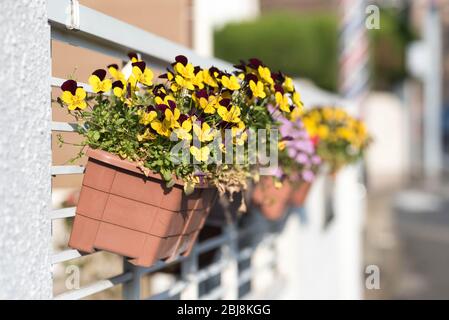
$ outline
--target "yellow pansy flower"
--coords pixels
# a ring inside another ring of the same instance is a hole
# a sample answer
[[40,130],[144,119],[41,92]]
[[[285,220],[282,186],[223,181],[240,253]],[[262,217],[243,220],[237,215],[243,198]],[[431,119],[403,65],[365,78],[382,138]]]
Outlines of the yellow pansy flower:
[[290,116],[292,121],[295,121],[299,119],[303,114],[303,109],[299,107],[296,107],[291,111]]
[[146,68],[146,64],[142,61],[140,61],[132,63],[132,73],[136,80],[138,82],[148,86],[151,86],[154,75],[152,71],[148,68]]
[[302,103],[300,94],[298,92],[294,92],[292,96],[292,101],[298,108],[302,108],[303,107],[303,103]]
[[240,85],[238,81],[238,78],[232,75],[230,76],[223,76],[221,79],[221,81],[224,87],[232,91],[240,89]]
[[129,52],[128,55],[128,56],[132,63],[136,62],[141,61],[138,56],[137,53],[133,52]]
[[106,73],[107,72],[103,69],[99,69],[95,71],[94,71],[88,80],[89,84],[92,88],[93,92],[98,93],[103,93],[107,92],[112,89],[112,84],[111,80],[107,79],[105,79]]
[[246,127],[243,121],[240,121],[237,126],[231,128],[232,132],[232,137],[234,138],[234,142],[238,145],[243,145],[248,138],[248,135],[246,131],[245,130]]
[[203,73],[204,72],[200,71],[192,78],[192,84],[199,88],[199,89],[203,89],[204,88],[203,77]]
[[155,99],[155,103],[159,105],[160,104],[169,105],[169,101],[175,101],[174,97],[170,95],[165,95],[164,98],[159,97],[161,96],[156,96]]
[[203,148],[198,148],[194,146],[191,146],[190,149],[190,153],[194,156],[197,161],[202,162],[206,162],[209,158],[210,150],[207,146],[201,147]]
[[151,123],[151,122],[157,118],[157,114],[155,111],[151,111],[149,112],[144,112],[140,114],[140,118],[139,123],[144,124],[142,125],[147,125]]
[[290,109],[289,101],[287,95],[283,94],[280,92],[276,92],[275,96],[276,102],[281,110],[287,113],[290,113],[291,110]]
[[329,130],[328,126],[324,125],[319,125],[317,129],[317,134],[319,137],[319,138],[324,140],[325,139],[329,136]]
[[201,128],[198,124],[194,123],[193,124],[193,131],[195,135],[199,141],[204,142],[210,141],[214,139],[214,130],[210,128],[210,126],[205,122],[203,122]]
[[180,126],[177,120],[179,119],[180,115],[180,110],[177,108],[175,108],[173,112],[171,109],[167,108],[165,111],[165,117],[164,122],[167,122],[169,128],[176,128]]
[[214,114],[219,105],[219,98],[215,96],[211,95],[206,98],[202,97],[199,98],[198,102],[200,106],[204,111],[205,113],[210,114]]
[[271,85],[274,83],[274,82],[271,76],[271,72],[269,68],[267,67],[259,66],[258,68],[258,72],[261,79],[262,79],[267,83]]
[[75,109],[83,110],[88,106],[85,100],[87,95],[86,91],[82,88],[77,86],[77,82],[73,80],[67,80],[60,86],[63,92],[61,96],[61,100],[66,104],[69,110],[77,110]]
[[293,92],[295,90],[292,78],[288,77],[285,77],[285,79],[283,85],[284,89],[288,92]]
[[170,136],[171,132],[170,124],[164,120],[164,121],[155,120],[151,122],[151,128],[153,129],[160,135],[168,137]]
[[278,149],[281,151],[285,149],[286,145],[286,141],[281,141],[279,142],[278,143]]
[[236,106],[232,106],[229,110],[225,107],[220,105],[217,110],[218,113],[222,119],[226,122],[234,123],[238,123],[241,121],[239,117],[240,117],[241,112],[240,108]]
[[116,64],[112,64],[107,66],[109,72],[114,79],[120,81],[124,84],[126,83],[126,79],[124,74],[118,69],[118,65]]
[[203,80],[205,84],[211,87],[215,87],[214,88],[218,87],[218,84],[214,77],[210,75],[210,73],[208,69],[206,69],[202,71],[203,76]]
[[[190,79],[186,79],[178,75],[175,78],[176,84],[180,85],[179,86],[179,87],[186,88],[189,90],[194,90],[195,88],[192,81]],[[174,91],[176,91],[175,89]]]
[[137,137],[137,138],[139,142],[149,140],[153,140],[157,137],[147,128],[143,134],[142,135],[138,134]]
[[191,63],[187,63],[185,66],[181,63],[180,62],[176,63],[174,68],[176,72],[184,78],[187,79],[191,79],[195,76],[194,73],[194,67]]
[[261,81],[257,81],[257,84],[252,80],[249,82],[250,88],[254,96],[262,99],[266,97],[266,94],[264,90],[264,86],[262,82]]
[[126,94],[126,90],[124,89],[125,85],[124,83],[119,80],[112,82],[112,91],[115,96],[120,98],[124,98],[125,94]]

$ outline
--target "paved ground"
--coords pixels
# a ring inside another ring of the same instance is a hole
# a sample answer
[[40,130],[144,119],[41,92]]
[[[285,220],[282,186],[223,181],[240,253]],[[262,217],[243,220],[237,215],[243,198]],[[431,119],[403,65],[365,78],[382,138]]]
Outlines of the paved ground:
[[381,290],[365,290],[366,299],[449,299],[449,183],[437,186],[433,183],[419,183],[400,190],[389,190],[379,194],[371,194],[368,200],[368,206],[367,225],[365,237],[365,264],[375,264],[379,266],[381,273]]

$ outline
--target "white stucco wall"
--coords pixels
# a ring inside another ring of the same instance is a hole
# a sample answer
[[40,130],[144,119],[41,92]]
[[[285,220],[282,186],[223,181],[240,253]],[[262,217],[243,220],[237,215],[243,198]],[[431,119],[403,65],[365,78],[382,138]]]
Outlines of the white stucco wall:
[[52,288],[50,263],[49,259],[51,227],[48,217],[51,184],[50,175],[51,154],[50,137],[50,123],[51,119],[50,98],[50,31],[47,21],[45,0],[1,0],[0,5],[0,71],[0,200],[0,299],[29,299],[50,298]]

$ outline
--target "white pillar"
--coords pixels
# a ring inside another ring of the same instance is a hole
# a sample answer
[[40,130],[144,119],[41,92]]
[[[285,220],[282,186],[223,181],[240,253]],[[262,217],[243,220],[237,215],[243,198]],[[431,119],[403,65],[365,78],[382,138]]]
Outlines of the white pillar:
[[0,4],[0,29],[2,33],[0,40],[0,123],[1,132],[0,137],[0,299],[39,299],[52,298],[51,264],[49,259],[51,242],[51,225],[48,217],[51,203],[51,179],[50,175],[51,157],[51,120],[50,87],[51,64],[50,53],[50,30],[47,20],[46,0],[2,0]]

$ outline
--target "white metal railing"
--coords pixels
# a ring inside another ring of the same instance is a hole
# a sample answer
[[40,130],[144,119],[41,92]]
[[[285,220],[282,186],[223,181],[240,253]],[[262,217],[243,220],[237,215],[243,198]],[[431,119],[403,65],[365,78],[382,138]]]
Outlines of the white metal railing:
[[[251,267],[240,272],[238,262],[250,259],[258,247],[270,245],[274,238],[268,236],[259,243],[239,248],[239,241],[244,237],[250,237],[260,231],[253,227],[238,230],[236,226],[230,225],[223,229],[223,234],[197,244],[189,257],[179,257],[168,263],[160,261],[149,268],[135,267],[125,261],[123,273],[88,285],[79,289],[68,291],[58,295],[54,299],[81,299],[119,285],[123,285],[123,299],[168,299],[178,296],[184,299],[198,299],[239,298],[238,291],[240,286],[251,281],[252,277],[262,268],[274,268],[275,260],[267,260],[263,266]],[[126,60],[126,54],[130,51],[137,51],[150,66],[161,68],[173,60],[176,55],[183,54],[189,57],[189,60],[198,65],[209,66],[213,65],[230,70],[232,66],[220,60],[199,57],[193,51],[84,6],[79,6],[79,10],[69,10],[72,0],[48,0],[48,17],[51,28],[52,39],[82,47]],[[140,297],[140,279],[145,275],[156,272],[176,263],[180,263],[181,276],[171,288],[148,297]],[[76,250],[69,249],[53,254],[51,261],[53,265],[70,262],[83,256]],[[84,166],[57,165],[50,168],[53,176],[64,175],[83,174]],[[200,270],[198,260],[199,255],[218,248],[222,254],[219,260]],[[223,283],[209,292],[199,293],[199,283],[218,275],[222,277]],[[49,218],[53,220],[70,218],[75,215],[75,207],[52,210]],[[52,132],[74,132],[76,127],[75,123],[52,121]],[[71,20],[70,14],[78,11],[79,30],[69,30],[66,26],[66,22]],[[52,76],[51,85],[57,88],[66,80]],[[89,92],[91,88],[86,84],[80,84]]]

